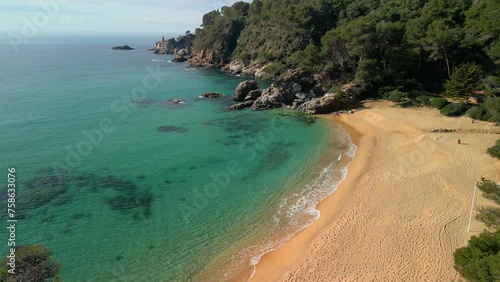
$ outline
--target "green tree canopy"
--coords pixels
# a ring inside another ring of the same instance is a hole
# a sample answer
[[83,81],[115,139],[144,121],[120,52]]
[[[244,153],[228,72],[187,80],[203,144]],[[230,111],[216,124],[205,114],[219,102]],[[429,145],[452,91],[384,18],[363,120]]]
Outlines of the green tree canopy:
[[470,281],[482,281],[487,282],[500,280],[500,230],[493,233],[483,233],[478,236],[472,236],[467,246],[456,250],[454,256],[455,267],[458,272]]
[[454,70],[449,80],[447,80],[445,87],[447,89],[445,93],[449,96],[458,97],[462,97],[466,96],[471,95],[473,91],[477,88],[480,83],[483,73],[483,72],[480,66],[474,63],[467,63],[459,66]]

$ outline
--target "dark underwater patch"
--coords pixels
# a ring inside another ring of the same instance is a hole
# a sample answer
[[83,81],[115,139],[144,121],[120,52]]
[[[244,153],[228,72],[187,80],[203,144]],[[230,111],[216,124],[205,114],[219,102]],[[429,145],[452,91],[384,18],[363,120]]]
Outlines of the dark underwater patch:
[[275,114],[279,116],[288,117],[294,118],[297,122],[299,122],[303,123],[307,125],[311,125],[315,123],[318,118],[314,116],[305,114],[301,112],[297,111],[285,110],[278,110]]
[[184,133],[188,131],[186,128],[173,126],[162,126],[158,127],[157,131],[164,133]]
[[138,100],[133,100],[132,102],[136,104],[141,108],[149,108],[149,107],[158,103],[157,101],[153,99],[147,98],[148,99]]
[[[121,179],[111,175],[102,177],[92,173],[86,173],[63,171],[59,171],[57,175],[54,171],[48,170],[43,170],[43,174],[35,177],[24,183],[26,189],[19,197],[19,206],[25,207],[19,211],[24,214],[28,211],[33,211],[40,208],[50,206],[62,206],[71,203],[75,195],[82,192],[95,193],[106,190],[112,190],[116,192],[115,196],[105,200],[112,210],[128,215],[135,219],[144,219],[152,216],[151,206],[155,199],[148,189],[138,187],[134,182],[125,179]],[[54,217],[45,215],[47,210],[43,209],[38,212],[39,217],[42,222],[51,222]],[[92,217],[90,213],[78,213],[70,216],[70,218],[75,220]]]

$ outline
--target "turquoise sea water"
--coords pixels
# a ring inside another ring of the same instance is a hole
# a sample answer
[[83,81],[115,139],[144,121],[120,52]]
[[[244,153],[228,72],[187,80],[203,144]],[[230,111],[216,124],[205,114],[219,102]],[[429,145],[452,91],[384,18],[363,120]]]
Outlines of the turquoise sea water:
[[[147,51],[156,38],[129,39],[126,43],[114,38],[80,38],[77,45],[72,39],[23,45],[17,54],[7,45],[0,45],[0,113],[0,158],[4,175],[0,179],[5,185],[7,167],[15,167],[18,185],[17,206],[17,244],[44,244],[62,265],[61,276],[65,281],[223,281],[239,275],[250,277],[253,266],[262,254],[274,248],[318,217],[313,205],[333,191],[345,174],[345,168],[336,167],[340,156],[353,156],[353,147],[341,129],[332,131],[324,121],[283,110],[256,112],[248,110],[235,112],[227,110],[235,87],[245,78],[229,77],[216,70],[189,69],[186,64],[169,63],[171,56],[157,56]],[[199,99],[198,95],[209,91],[225,93],[229,96],[218,100]],[[111,51],[111,46],[130,44],[136,51]],[[187,103],[175,106],[167,102],[174,97],[184,99]],[[7,244],[0,244],[0,252],[7,253]],[[260,87],[266,87],[270,82],[259,81]],[[2,203],[6,203],[6,193],[1,192]],[[3,232],[1,242],[8,239]]]

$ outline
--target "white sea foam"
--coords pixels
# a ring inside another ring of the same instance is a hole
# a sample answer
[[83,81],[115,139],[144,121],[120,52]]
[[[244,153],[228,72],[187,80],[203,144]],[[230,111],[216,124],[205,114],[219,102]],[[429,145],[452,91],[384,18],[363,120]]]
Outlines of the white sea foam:
[[[268,241],[259,246],[253,246],[242,253],[249,253],[249,250],[257,248],[263,251],[258,254],[250,258],[250,264],[253,268],[249,281],[254,275],[256,270],[256,266],[264,255],[278,248],[296,234],[312,224],[320,217],[320,211],[316,209],[317,204],[336,191],[341,182],[346,178],[348,171],[348,167],[354,158],[358,147],[353,143],[346,131],[342,129],[342,133],[339,137],[341,142],[348,145],[348,149],[344,149],[344,153],[340,154],[336,160],[332,162],[319,173],[318,177],[299,191],[286,198],[282,199],[276,213],[272,218],[276,226],[285,226],[282,228],[291,231],[283,238],[277,241]],[[338,165],[343,158],[347,158],[347,164],[339,169]]]

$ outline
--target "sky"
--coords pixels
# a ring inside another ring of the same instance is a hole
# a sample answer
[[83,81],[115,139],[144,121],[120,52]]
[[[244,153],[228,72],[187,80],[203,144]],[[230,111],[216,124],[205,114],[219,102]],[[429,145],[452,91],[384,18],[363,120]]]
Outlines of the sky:
[[209,11],[232,5],[236,0],[0,0],[0,32],[15,32],[20,33],[34,27],[40,32],[55,33],[85,33],[90,34],[97,33],[140,33],[159,34],[184,32],[188,30],[194,31],[201,23],[202,16]]

